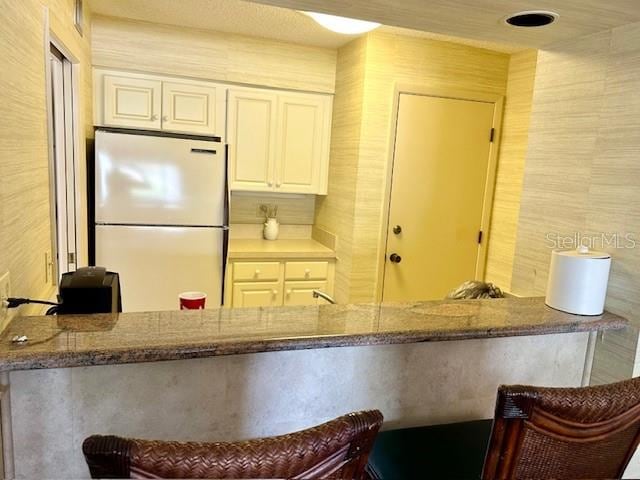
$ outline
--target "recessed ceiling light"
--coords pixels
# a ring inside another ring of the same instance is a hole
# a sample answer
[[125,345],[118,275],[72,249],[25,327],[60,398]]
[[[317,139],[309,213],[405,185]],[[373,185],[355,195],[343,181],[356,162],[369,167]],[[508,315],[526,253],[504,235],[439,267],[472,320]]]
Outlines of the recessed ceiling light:
[[325,14],[313,12],[301,12],[309,16],[322,26],[327,29],[337,33],[353,35],[365,33],[373,30],[381,25],[380,23],[372,22],[361,20]]
[[554,22],[559,16],[557,13],[549,11],[523,11],[509,16],[504,19],[505,22],[511,26],[528,28],[545,26]]

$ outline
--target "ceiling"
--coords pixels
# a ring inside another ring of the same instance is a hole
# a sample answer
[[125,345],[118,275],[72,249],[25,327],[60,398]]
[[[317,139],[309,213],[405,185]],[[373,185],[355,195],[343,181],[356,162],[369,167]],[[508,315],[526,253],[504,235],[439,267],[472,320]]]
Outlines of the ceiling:
[[[337,48],[351,41],[356,36],[333,33],[320,26],[309,17],[295,10],[241,0],[91,0],[91,9],[95,14],[194,28],[241,34],[284,41],[298,44],[331,48]],[[512,52],[522,48],[506,44],[498,44],[480,40],[458,38],[454,36],[438,34],[393,27],[383,26],[380,30],[392,33],[463,43],[482,48],[486,48],[506,52]]]
[[[389,25],[490,42],[507,43],[537,48],[556,41],[580,36],[640,21],[640,0],[348,0],[253,0],[259,3],[310,11],[314,11],[378,22]],[[518,29],[505,24],[500,20],[510,14],[521,11],[538,9],[555,11],[561,16],[556,22],[546,27],[530,29]]]

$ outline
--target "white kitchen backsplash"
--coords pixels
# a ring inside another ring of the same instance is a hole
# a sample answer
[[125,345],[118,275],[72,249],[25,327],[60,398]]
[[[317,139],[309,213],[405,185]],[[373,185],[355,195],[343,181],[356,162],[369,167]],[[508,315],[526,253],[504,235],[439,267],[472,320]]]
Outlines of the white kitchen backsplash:
[[[263,224],[246,224],[232,223],[230,226],[230,239],[259,239],[263,238]],[[312,225],[300,225],[280,224],[278,239],[307,239],[312,237]]]
[[293,225],[310,225],[314,223],[315,201],[316,195],[279,194],[238,192],[232,192],[230,200],[230,224],[263,224],[265,220],[264,215],[260,213],[260,205],[278,206],[277,217],[280,224]]

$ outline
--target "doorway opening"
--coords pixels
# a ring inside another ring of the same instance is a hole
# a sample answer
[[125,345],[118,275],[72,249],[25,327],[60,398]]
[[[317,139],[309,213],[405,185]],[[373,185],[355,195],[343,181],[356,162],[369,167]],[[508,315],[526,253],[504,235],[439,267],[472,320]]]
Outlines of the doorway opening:
[[52,283],[57,284],[61,274],[76,270],[77,262],[77,205],[76,178],[78,155],[76,102],[77,98],[77,82],[72,61],[58,48],[52,43],[49,50],[48,63],[49,71],[47,89],[49,120],[50,176],[52,232]]
[[441,299],[466,280],[483,279],[488,231],[495,179],[498,131],[502,112],[502,97],[482,95],[437,95],[398,92],[395,135],[386,230],[383,234],[386,240],[382,290],[382,301],[411,301]]

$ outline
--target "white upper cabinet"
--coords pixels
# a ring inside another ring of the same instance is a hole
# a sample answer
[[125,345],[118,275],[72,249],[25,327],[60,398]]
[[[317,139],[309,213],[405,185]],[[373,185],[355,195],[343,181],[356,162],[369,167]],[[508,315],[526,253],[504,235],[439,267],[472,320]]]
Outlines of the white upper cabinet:
[[145,129],[161,129],[161,103],[162,82],[155,80],[139,78],[131,78],[113,75],[104,75],[104,124],[109,126],[124,127],[131,127]]
[[263,88],[229,86],[207,81],[187,80],[166,76],[127,72],[97,68],[94,71],[94,125],[99,126],[153,130],[208,136],[217,136],[228,144],[228,170],[229,190],[242,191],[326,195],[327,191],[332,108],[332,95],[305,93]]
[[224,132],[224,116],[225,88],[220,86],[214,86],[192,83],[165,82],[162,86],[162,128],[169,131],[203,134],[205,135]]
[[274,187],[276,128],[277,95],[273,92],[250,89],[233,88],[228,90],[228,114],[227,118],[228,138],[228,153],[229,181],[231,190],[266,191],[273,191]]
[[321,183],[328,161],[328,137],[325,133],[328,129],[328,97],[317,95],[307,95],[287,94],[278,96],[278,113],[276,153],[277,163],[275,187],[277,191],[284,191],[292,193],[320,193],[323,189]]
[[166,131],[211,136],[225,137],[225,114],[226,86],[210,82],[191,81],[175,79],[169,77],[96,69],[94,73],[95,104],[95,125],[104,126]]
[[231,190],[242,191],[266,191],[280,193],[326,194],[327,190],[330,133],[331,97],[327,95],[285,92],[265,89],[231,88],[228,92],[229,185]]

